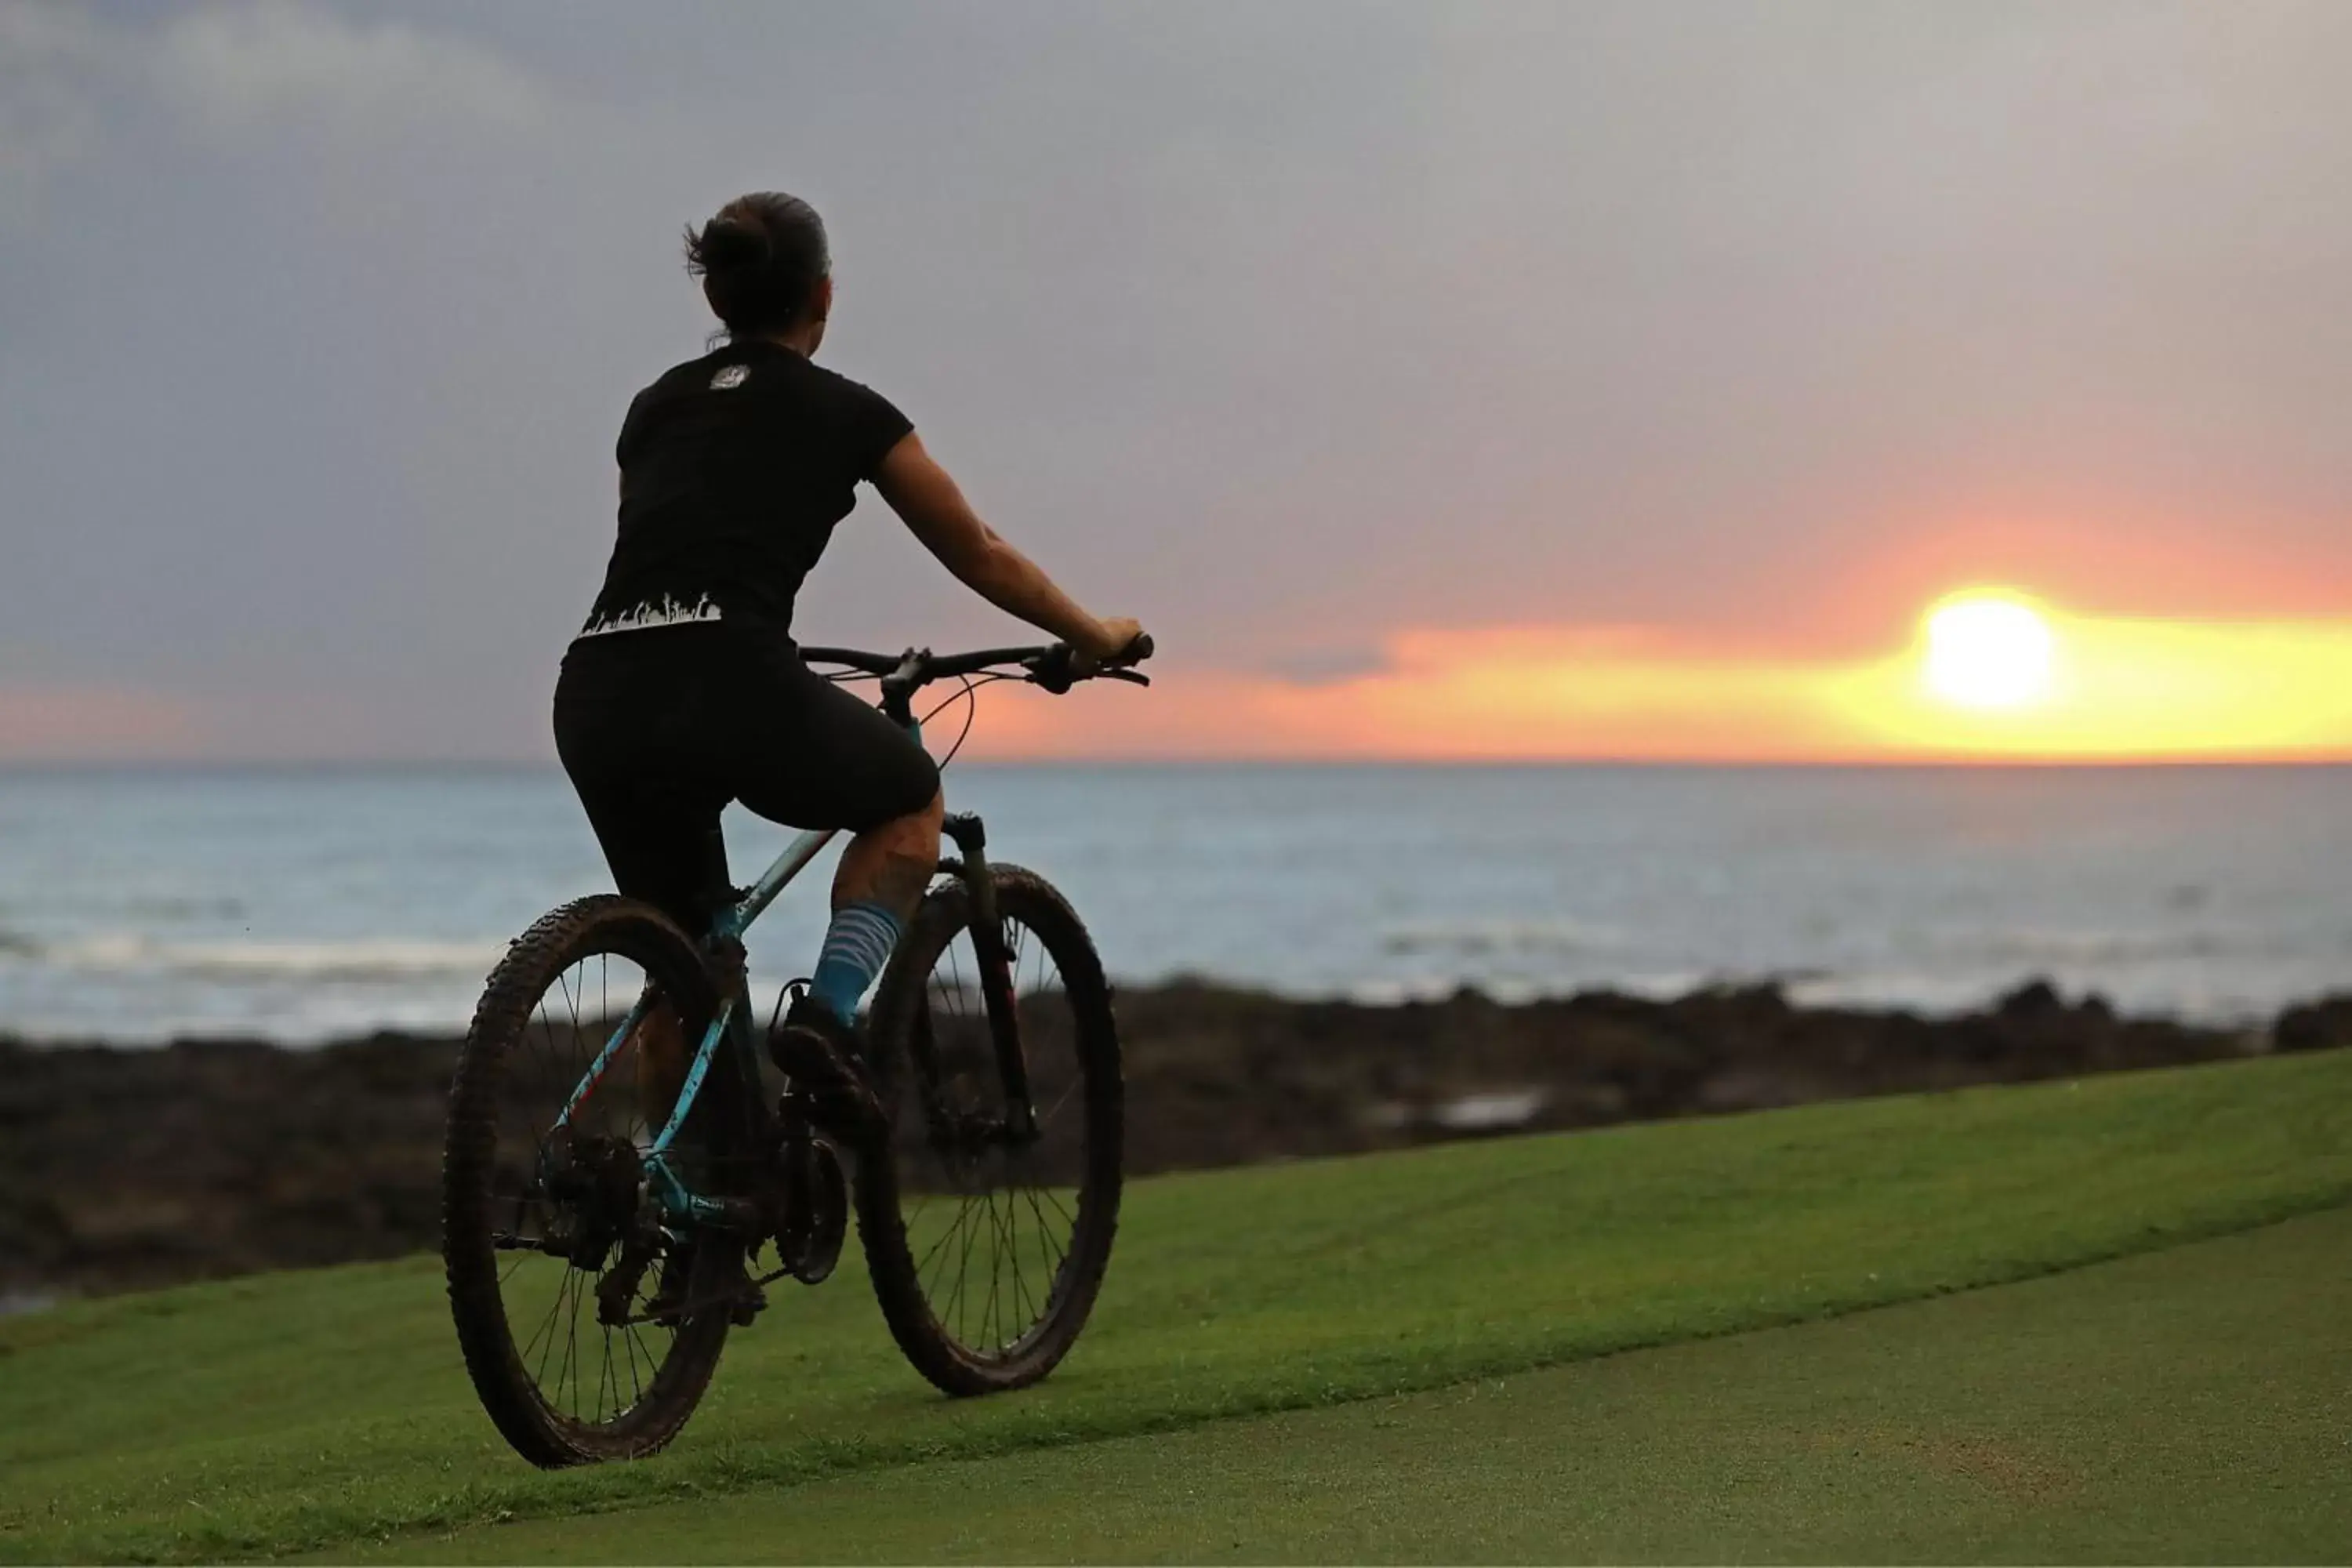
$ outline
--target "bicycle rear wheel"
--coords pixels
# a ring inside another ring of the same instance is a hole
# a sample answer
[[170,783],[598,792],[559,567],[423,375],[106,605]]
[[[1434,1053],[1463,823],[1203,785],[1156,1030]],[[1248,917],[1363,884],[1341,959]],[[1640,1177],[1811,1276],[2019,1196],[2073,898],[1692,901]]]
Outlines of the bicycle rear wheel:
[[1098,957],[1080,921],[1056,890],[1032,872],[1003,865],[992,869],[1035,1121],[1035,1136],[1025,1136],[1009,1113],[1004,1080],[982,996],[969,888],[945,882],[929,892],[885,973],[868,1025],[874,1078],[894,1116],[892,1148],[860,1158],[856,1195],[860,1232],[877,1299],[896,1341],[919,1372],[950,1395],[971,1395],[1026,1386],[1046,1376],[1074,1344],[1097,1298],[1115,1236],[1122,1178],[1123,1100],[1116,1026]]
[[[716,1010],[715,990],[696,944],[651,906],[608,895],[581,900],[549,913],[514,942],[488,978],[455,1074],[444,1169],[444,1248],[449,1299],[467,1366],[488,1414],[521,1456],[545,1468],[651,1454],[679,1430],[706,1388],[730,1329],[730,1289],[741,1279],[740,1249],[707,1233],[680,1247],[651,1222],[640,1153],[665,1122],[679,1072]],[[678,1026],[666,1043],[635,1030],[591,1079],[592,1068],[641,995],[673,1009]],[[706,1175],[715,1154],[708,1084],[671,1154],[688,1173]]]

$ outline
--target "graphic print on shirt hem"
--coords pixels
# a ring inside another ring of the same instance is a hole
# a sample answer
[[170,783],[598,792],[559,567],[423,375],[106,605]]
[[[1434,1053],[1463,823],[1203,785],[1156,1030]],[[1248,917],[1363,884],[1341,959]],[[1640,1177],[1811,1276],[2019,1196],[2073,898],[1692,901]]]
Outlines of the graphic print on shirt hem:
[[662,626],[720,621],[720,608],[707,593],[690,605],[669,595],[624,609],[593,614],[574,640]]

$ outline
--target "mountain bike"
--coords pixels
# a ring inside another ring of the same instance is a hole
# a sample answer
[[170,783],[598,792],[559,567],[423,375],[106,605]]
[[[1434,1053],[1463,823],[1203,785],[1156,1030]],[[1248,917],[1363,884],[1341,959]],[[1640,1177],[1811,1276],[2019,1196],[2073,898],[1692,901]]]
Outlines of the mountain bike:
[[[521,1456],[545,1468],[650,1455],[678,1434],[709,1384],[730,1330],[753,1321],[779,1280],[816,1285],[834,1272],[854,1206],[868,1275],[888,1329],[917,1372],[954,1397],[1022,1388],[1045,1378],[1071,1349],[1098,1296],[1118,1223],[1124,1125],[1119,1047],[1109,989],[1090,937],[1066,900],[1036,873],[989,860],[981,819],[951,814],[943,831],[954,846],[884,969],[864,1020],[865,1066],[888,1113],[887,1129],[847,1147],[818,1123],[814,1086],[797,1086],[763,1066],[741,936],[834,836],[803,832],[749,889],[712,889],[709,929],[692,934],[652,905],[615,895],[586,897],[554,909],[515,940],[487,980],[455,1072],[444,1162],[444,1252],[449,1297],[466,1365],[487,1413]],[[1151,651],[1143,638],[1118,661],[1082,670],[1068,647],[1000,648],[947,657],[809,647],[802,657],[836,679],[879,679],[881,709],[919,736],[914,700],[932,681],[958,681],[967,716],[979,685],[1017,679],[1060,693],[1092,676],[1150,684],[1131,665]]]

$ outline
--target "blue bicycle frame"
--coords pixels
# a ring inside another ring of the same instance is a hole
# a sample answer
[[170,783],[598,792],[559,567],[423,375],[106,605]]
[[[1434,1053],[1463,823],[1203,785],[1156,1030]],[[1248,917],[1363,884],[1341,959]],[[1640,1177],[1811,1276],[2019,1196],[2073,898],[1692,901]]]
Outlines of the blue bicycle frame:
[[[724,999],[702,1038],[683,1081],[671,1115],[651,1144],[640,1154],[652,1189],[668,1218],[681,1226],[710,1221],[722,1215],[721,1205],[689,1189],[670,1166],[667,1153],[693,1106],[723,1039],[734,1032],[747,1056],[753,1047],[749,1036],[750,1023],[740,1009],[746,994],[740,989]],[[741,898],[722,909],[714,920],[707,942],[714,948],[736,942],[835,836],[835,830],[811,830],[799,834]],[[567,1127],[571,1118],[599,1084],[630,1035],[643,1020],[649,998],[641,994],[592,1062],[551,1131]]]

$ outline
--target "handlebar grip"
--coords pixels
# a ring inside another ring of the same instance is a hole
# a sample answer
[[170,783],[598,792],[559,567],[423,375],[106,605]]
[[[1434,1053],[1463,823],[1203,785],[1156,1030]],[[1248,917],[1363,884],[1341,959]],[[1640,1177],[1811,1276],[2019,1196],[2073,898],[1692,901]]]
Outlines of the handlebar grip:
[[1105,678],[1126,679],[1137,684],[1150,685],[1149,679],[1133,670],[1131,666],[1151,656],[1154,645],[1149,634],[1139,632],[1128,645],[1108,658],[1088,661],[1081,672],[1078,654],[1069,643],[1057,643],[1048,649],[1024,661],[1029,681],[1054,694],[1066,694],[1080,679]]

